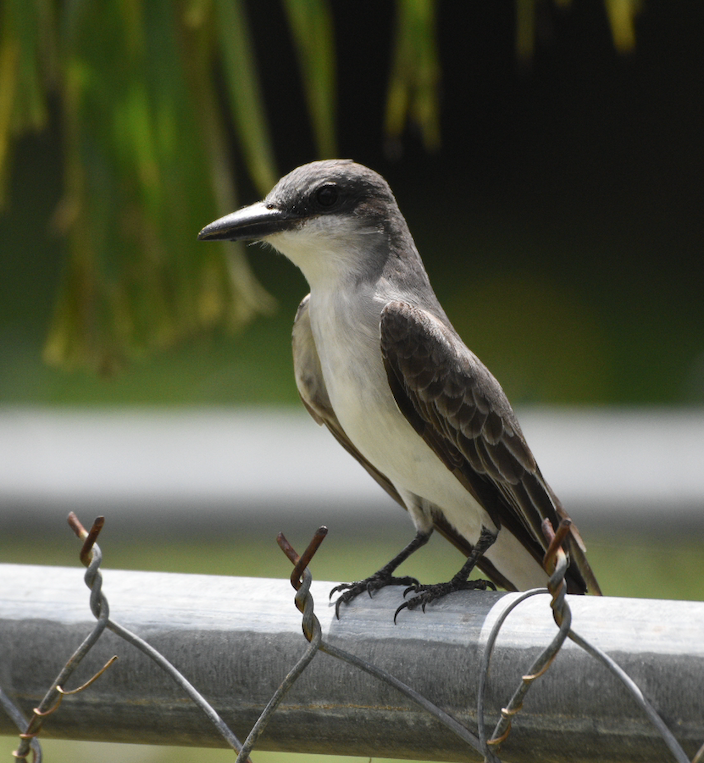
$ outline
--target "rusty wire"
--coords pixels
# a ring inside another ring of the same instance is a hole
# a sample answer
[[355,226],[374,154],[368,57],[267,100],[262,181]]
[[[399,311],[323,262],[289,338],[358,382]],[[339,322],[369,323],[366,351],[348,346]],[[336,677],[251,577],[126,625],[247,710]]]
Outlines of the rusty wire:
[[[104,523],[104,517],[98,517],[88,532],[72,511],[67,519],[78,538],[84,542],[79,554],[80,561],[88,568],[83,579],[90,590],[90,608],[97,621],[91,632],[67,662],[38,707],[34,709],[32,718],[19,727],[26,729],[20,736],[21,741],[17,750],[13,753],[16,758],[25,759],[33,745],[46,717],[57,710],[64,696],[77,693],[88,688],[118,657],[113,657],[99,672],[77,689],[67,691],[63,688],[67,679],[106,629],[111,631],[138,649],[159,665],[186,693],[203,712],[229,746],[237,751],[241,750],[242,746],[238,739],[208,702],[182,674],[159,652],[137,635],[110,619],[108,602],[102,591],[102,575],[99,568],[102,561],[102,553],[96,541]],[[42,754],[39,750],[39,758],[35,757],[35,763],[39,763]]]
[[295,602],[297,607],[303,614],[302,628],[309,645],[305,652],[286,676],[269,701],[248,735],[238,755],[236,763],[242,763],[253,748],[260,735],[265,729],[272,715],[289,690],[315,656],[321,644],[322,634],[319,622],[313,611],[313,599],[309,592],[312,576],[307,566],[327,534],[327,527],[321,527],[316,533],[301,557],[299,556],[281,532],[277,537],[278,544],[295,566],[290,578],[292,585],[296,591]]
[[295,605],[302,614],[302,628],[304,635],[309,642],[309,646],[278,687],[246,739],[236,763],[241,763],[240,757],[249,754],[276,709],[296,680],[320,651],[347,662],[389,684],[422,707],[479,752],[479,739],[455,719],[395,677],[347,652],[324,642],[319,621],[314,611],[314,601],[310,590],[312,578],[308,565],[327,534],[327,528],[323,526],[318,529],[303,554],[299,556],[293,547],[281,532],[277,537],[278,544],[294,566],[290,578],[292,586],[296,590]]
[[[13,721],[20,731],[28,728],[29,723],[21,711],[4,691],[0,687],[0,704],[7,714]],[[35,738],[30,738],[29,744],[33,757],[33,763],[42,763],[43,756],[41,747],[39,741]],[[14,751],[13,756],[19,759],[18,751]],[[26,760],[29,751],[21,757]]]
[[[229,746],[239,752],[242,746],[238,739],[208,702],[186,678],[159,652],[138,636],[107,617],[106,627],[114,633],[141,651],[158,665],[179,685],[206,716]],[[97,556],[99,560],[97,564],[91,563],[85,575],[85,583],[91,590],[90,607],[95,617],[100,619],[103,607],[107,608],[107,602],[101,592],[102,578],[99,567],[102,554],[96,542],[97,532],[86,533],[72,512],[68,521],[81,529],[79,536],[86,539],[80,555],[84,564],[91,553],[93,559]]]
[[703,760],[704,762],[704,744],[702,744],[692,760],[692,763],[702,763]]
[[[96,625],[66,663],[38,706],[33,709],[32,717],[21,734],[18,749],[12,754],[19,759],[26,759],[31,749],[31,742],[40,732],[46,718],[58,709],[64,695],[63,686],[102,634],[108,624],[109,608],[106,600],[101,597],[99,586],[96,590],[91,592],[91,608],[96,607]],[[102,559],[97,545],[91,553],[91,548],[87,546],[88,536],[92,538],[91,547],[95,541],[104,521],[102,517],[97,518],[90,534],[83,528],[72,513],[69,516],[69,523],[82,540],[86,541],[81,551],[81,559],[88,568],[86,576],[95,575]]]
[[497,620],[489,635],[482,661],[477,702],[478,730],[485,763],[502,763],[497,756],[498,749],[510,733],[512,720],[521,709],[523,699],[533,682],[546,672],[567,638],[572,641],[601,663],[622,682],[662,737],[677,763],[698,763],[704,756],[704,744],[691,762],[675,737],[635,683],[613,659],[571,629],[572,615],[566,596],[566,586],[564,578],[568,565],[568,559],[562,546],[571,525],[570,519],[563,519],[556,533],[547,519],[542,524],[543,533],[549,545],[542,564],[550,576],[547,591],[551,596],[550,603],[555,621],[559,629],[557,635],[533,663],[506,707],[502,708],[500,718],[490,739],[486,738],[484,714],[484,694],[488,675],[491,653],[500,630],[508,615],[520,604],[534,595],[546,593],[546,589],[533,589],[514,599]]
[[[480,753],[479,739],[461,723],[396,677],[348,652],[325,642],[320,638],[317,650],[342,660],[386,683],[395,688],[438,720],[460,738]],[[310,589],[312,575],[306,567],[327,534],[327,528],[321,527],[316,532],[306,550],[300,557],[282,533],[277,536],[277,542],[294,566],[291,576],[292,585],[297,591],[295,598],[296,606],[303,614],[303,633],[312,644],[312,639],[317,637],[321,630],[319,621],[314,612],[314,604]]]

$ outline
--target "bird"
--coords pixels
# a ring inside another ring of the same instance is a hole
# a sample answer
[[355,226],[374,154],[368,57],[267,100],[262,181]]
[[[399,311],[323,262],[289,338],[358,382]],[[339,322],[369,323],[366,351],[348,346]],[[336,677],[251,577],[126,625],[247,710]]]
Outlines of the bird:
[[[370,596],[388,585],[405,585],[401,610],[422,608],[454,591],[502,587],[510,592],[545,586],[548,578],[542,564],[547,545],[540,526],[546,518],[556,529],[561,519],[572,521],[539,469],[501,384],[460,338],[436,297],[408,226],[388,183],[380,174],[351,160],[335,159],[306,163],[283,176],[263,200],[215,220],[200,231],[198,239],[263,242],[282,254],[301,270],[311,291],[298,306],[292,333],[295,382],[305,408],[411,517],[416,532],[410,542],[384,566],[366,579],[335,586],[335,613],[365,591]],[[396,569],[427,542],[436,530],[464,553],[467,560],[449,582],[422,585],[414,576],[395,576]],[[601,593],[576,525],[570,525],[565,544],[569,560],[565,577],[568,593]],[[475,566],[489,579],[468,579]]]

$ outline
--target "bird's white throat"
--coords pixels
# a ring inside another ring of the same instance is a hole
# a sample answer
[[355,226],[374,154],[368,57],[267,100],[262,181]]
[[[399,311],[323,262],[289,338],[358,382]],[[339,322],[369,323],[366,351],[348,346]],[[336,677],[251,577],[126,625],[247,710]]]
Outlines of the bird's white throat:
[[374,239],[385,235],[379,229],[361,226],[352,216],[319,216],[310,219],[300,227],[268,236],[266,241],[283,254],[301,270],[312,290],[319,288],[324,289],[361,279],[374,268],[374,255],[377,250]]

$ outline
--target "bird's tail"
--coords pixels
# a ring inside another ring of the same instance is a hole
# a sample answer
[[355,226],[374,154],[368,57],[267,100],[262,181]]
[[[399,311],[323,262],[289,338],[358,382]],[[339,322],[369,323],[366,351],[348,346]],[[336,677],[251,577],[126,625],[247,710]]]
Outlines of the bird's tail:
[[[596,595],[602,595],[602,592],[586,556],[586,548],[579,532],[576,527],[572,525],[567,539],[570,558],[570,567],[575,566],[586,584],[587,592]],[[568,593],[583,593],[583,591],[571,591],[570,586],[568,581]]]
[[[568,593],[584,593],[584,583],[588,593],[595,595],[602,595],[602,592],[586,556],[586,547],[577,527],[571,522],[569,533],[567,537],[567,544],[570,557],[570,567],[566,576],[568,588]],[[551,491],[556,508],[556,512],[559,519],[570,519],[559,500]],[[577,583],[573,582],[570,586],[570,571],[583,579]]]

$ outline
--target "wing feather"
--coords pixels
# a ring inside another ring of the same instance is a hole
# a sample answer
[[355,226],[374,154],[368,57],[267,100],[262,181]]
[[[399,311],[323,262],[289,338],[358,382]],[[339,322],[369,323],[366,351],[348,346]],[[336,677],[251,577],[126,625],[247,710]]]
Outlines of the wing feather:
[[[399,407],[417,432],[487,511],[497,526],[505,526],[539,562],[546,546],[540,527],[544,518],[548,518],[555,528],[566,513],[545,481],[526,442],[514,413],[498,382],[448,325],[428,312],[403,302],[395,301],[386,305],[381,314],[380,333],[382,354],[390,386]],[[584,547],[575,527],[568,543],[574,550],[567,584],[572,592],[600,591],[584,555]]]

